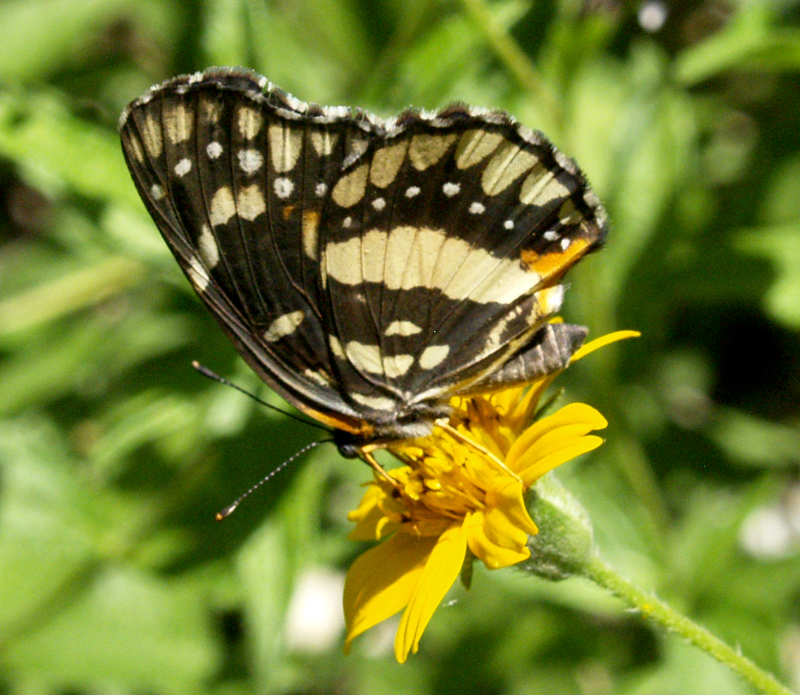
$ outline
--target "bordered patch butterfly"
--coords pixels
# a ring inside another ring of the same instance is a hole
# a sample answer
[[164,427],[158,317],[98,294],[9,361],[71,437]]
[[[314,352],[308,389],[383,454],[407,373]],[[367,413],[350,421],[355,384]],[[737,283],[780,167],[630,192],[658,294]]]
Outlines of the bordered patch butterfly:
[[540,134],[526,129],[504,112],[454,105],[438,112],[408,111],[386,120],[361,110],[303,103],[252,72],[239,69],[215,69],[166,81],[132,103],[122,114],[120,127],[125,158],[142,199],[188,279],[245,360],[267,384],[297,408],[336,430],[335,438],[343,455],[356,456],[381,443],[429,434],[435,421],[448,415],[450,397],[520,384],[564,367],[586,336],[584,327],[547,322],[562,304],[562,275],[585,254],[603,243],[607,215],[576,165]]

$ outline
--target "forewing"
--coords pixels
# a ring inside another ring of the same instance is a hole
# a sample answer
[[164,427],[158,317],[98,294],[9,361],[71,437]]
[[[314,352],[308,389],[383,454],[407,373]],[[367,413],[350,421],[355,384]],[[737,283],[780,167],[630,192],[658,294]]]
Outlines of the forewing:
[[495,370],[526,346],[562,303],[561,277],[579,258],[603,242],[606,216],[577,167],[540,135],[530,132],[500,112],[475,113],[459,107],[433,115],[407,113],[372,143],[368,152],[343,173],[322,213],[323,272],[337,336],[341,337],[347,361],[388,398],[411,402],[442,399]]
[[296,406],[338,428],[364,433],[360,414],[345,401],[329,349],[328,333],[322,325],[317,234],[320,213],[329,188],[341,174],[342,162],[370,138],[369,123],[344,109],[309,113],[309,106],[271,87],[264,80],[240,71],[220,71],[171,80],[132,104],[123,115],[121,131],[124,152],[136,186],[162,234],[195,289],[247,361],[267,383]]

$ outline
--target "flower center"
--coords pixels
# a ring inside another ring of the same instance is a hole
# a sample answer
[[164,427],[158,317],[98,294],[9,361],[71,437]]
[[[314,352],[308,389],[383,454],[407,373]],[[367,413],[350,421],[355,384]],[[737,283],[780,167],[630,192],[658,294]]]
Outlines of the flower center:
[[508,477],[520,482],[519,478],[496,456],[466,433],[460,432],[448,424],[437,433],[436,446],[430,446],[427,441],[401,442],[389,450],[407,465],[390,473],[399,485],[392,488],[390,483],[379,482],[391,500],[392,509],[385,508],[385,512],[401,524],[401,528],[417,535],[433,535],[454,521],[462,521],[468,514],[486,510],[486,494],[492,485],[497,483],[499,476]]

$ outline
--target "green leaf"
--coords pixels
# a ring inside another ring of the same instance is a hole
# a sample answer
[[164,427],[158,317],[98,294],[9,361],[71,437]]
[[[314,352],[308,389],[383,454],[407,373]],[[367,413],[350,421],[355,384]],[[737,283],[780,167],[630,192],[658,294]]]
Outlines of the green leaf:
[[726,26],[703,41],[687,48],[678,56],[675,65],[675,76],[682,85],[689,87],[734,69],[743,70],[775,71],[786,70],[797,71],[800,67],[800,30],[789,28],[775,28],[771,26],[773,10],[768,3],[753,2],[744,4],[741,12],[733,17]]
[[70,684],[73,688],[92,689],[104,684],[113,688],[170,693],[180,695],[203,688],[218,666],[217,647],[211,634],[208,607],[202,590],[184,581],[169,581],[127,569],[118,568],[107,570],[86,583],[80,595],[61,609],[47,624],[7,647],[4,662],[23,678],[33,678],[53,685]]
[[63,68],[65,59],[74,60],[83,52],[76,47],[86,50],[93,40],[97,31],[112,20],[119,9],[127,4],[127,0],[39,0],[32,2],[25,0],[6,0],[0,7],[0,24],[3,28],[4,39],[0,44],[0,80],[30,79],[44,72]]
[[718,446],[728,454],[731,460],[749,466],[783,468],[797,466],[800,461],[800,431],[796,428],[786,425],[779,424],[732,409],[719,409],[715,414],[709,433]]
[[75,116],[64,106],[63,97],[51,91],[20,94],[8,92],[0,93],[0,156],[14,162],[29,182],[56,197],[65,192],[73,192],[89,197],[127,201],[131,205],[140,205],[121,156],[118,136],[107,129],[101,128]]
[[0,498],[0,596],[0,642],[6,645],[19,633],[44,620],[54,608],[59,596],[70,595],[76,590],[76,582],[91,578],[98,559],[96,548],[98,537],[103,535],[108,521],[101,496],[75,476],[76,462],[66,455],[64,443],[54,426],[42,420],[21,419],[0,423],[0,472],[2,476],[2,494]]
[[764,308],[774,319],[794,330],[800,329],[800,227],[796,223],[757,230],[743,231],[738,234],[735,242],[736,248],[753,255],[769,259],[774,265],[776,272],[775,280],[764,297]]

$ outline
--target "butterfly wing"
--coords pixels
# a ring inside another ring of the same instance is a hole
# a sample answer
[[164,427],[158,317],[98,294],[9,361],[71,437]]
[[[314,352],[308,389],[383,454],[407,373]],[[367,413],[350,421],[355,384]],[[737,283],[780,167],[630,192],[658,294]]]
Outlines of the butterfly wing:
[[331,314],[329,322],[338,341],[337,360],[355,369],[370,389],[350,396],[393,414],[401,403],[411,420],[429,403],[444,400],[468,387],[475,388],[514,356],[523,360],[507,377],[490,379],[495,388],[563,368],[586,334],[578,327],[552,328],[543,351],[527,350],[534,337],[562,304],[561,277],[576,261],[603,242],[606,216],[577,167],[539,134],[532,133],[501,112],[476,112],[459,107],[434,114],[407,113],[373,139],[368,150],[344,170],[323,210],[320,228],[322,275]]
[[341,164],[369,138],[369,124],[344,110],[325,119],[327,123],[311,127],[303,113],[308,107],[268,85],[265,80],[243,71],[212,71],[201,76],[177,78],[153,90],[127,108],[120,123],[123,150],[135,184],[150,213],[191,284],[247,362],[278,393],[305,412],[330,425],[367,437],[370,428],[342,396],[342,388],[335,378],[319,303],[321,293],[314,235],[319,212],[327,190],[340,173]]
[[244,358],[272,388],[303,411],[359,440],[413,436],[427,432],[433,419],[447,412],[449,396],[485,385],[496,388],[563,367],[584,336],[579,327],[540,329],[561,304],[560,278],[572,264],[603,241],[606,216],[577,168],[542,136],[527,130],[501,112],[481,112],[457,106],[435,114],[408,112],[386,122],[359,110],[305,104],[251,73],[239,70],[215,70],[169,81],[133,103],[122,116],[121,135],[126,159],[140,194],[187,277]]

